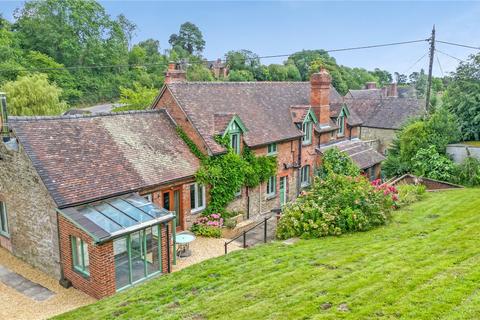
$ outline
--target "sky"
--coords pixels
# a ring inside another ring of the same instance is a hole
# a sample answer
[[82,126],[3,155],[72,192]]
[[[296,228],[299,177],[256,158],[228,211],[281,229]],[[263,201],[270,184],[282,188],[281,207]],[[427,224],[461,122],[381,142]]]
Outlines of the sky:
[[[417,1],[413,2],[375,1],[367,2],[355,1],[351,2],[343,1],[328,2],[320,1],[247,1],[240,2],[228,1],[178,1],[174,2],[158,1],[100,1],[112,17],[122,14],[137,25],[134,42],[151,38],[158,39],[162,49],[169,49],[168,39],[170,35],[177,32],[182,23],[188,21],[195,23],[203,33],[206,45],[203,55],[210,60],[222,58],[228,50],[248,49],[262,56],[288,54],[304,49],[332,49],[424,39],[429,37],[434,23],[436,28],[436,39],[476,46],[480,46],[480,2]],[[428,69],[428,42],[423,42],[392,47],[360,50],[332,53],[339,64],[371,70],[378,67],[393,72],[408,74],[421,68]],[[459,61],[438,52],[434,67],[434,75],[440,76],[454,70]],[[465,60],[469,55],[479,51],[437,43],[438,50]],[[22,5],[23,1],[8,1],[0,0],[0,11],[8,20],[13,20],[13,10]],[[262,59],[263,64],[281,63],[284,58]]]

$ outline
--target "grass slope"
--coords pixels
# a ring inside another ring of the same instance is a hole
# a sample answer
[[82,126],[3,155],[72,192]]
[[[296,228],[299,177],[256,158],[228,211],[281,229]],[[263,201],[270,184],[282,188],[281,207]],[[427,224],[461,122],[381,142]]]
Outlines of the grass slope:
[[[395,319],[480,319],[480,189],[465,189],[429,194],[425,200],[398,212],[389,225],[368,232],[299,242],[293,245],[275,243],[237,252],[190,267],[180,272],[162,277],[97,303],[60,316],[57,319],[111,319],[115,318],[200,319]],[[332,305],[328,310],[321,307],[326,302]],[[339,310],[340,304],[346,304],[348,310]]]

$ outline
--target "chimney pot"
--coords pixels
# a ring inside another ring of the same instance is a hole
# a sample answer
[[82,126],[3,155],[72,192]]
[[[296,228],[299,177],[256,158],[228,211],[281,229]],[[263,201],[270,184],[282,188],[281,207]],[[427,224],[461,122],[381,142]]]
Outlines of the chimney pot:
[[366,82],[365,87],[367,87],[365,88],[369,90],[372,89],[376,89],[376,82]]
[[387,97],[398,97],[398,90],[397,83],[393,83],[389,85],[387,92]]
[[168,63],[168,69],[165,75],[165,84],[177,83],[186,82],[186,72],[177,68],[177,64],[173,62]]

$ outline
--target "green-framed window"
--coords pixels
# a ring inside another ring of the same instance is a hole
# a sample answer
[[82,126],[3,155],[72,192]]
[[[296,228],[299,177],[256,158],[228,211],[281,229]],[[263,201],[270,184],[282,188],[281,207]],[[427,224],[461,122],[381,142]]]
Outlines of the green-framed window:
[[338,118],[338,124],[337,122],[339,129],[338,128],[338,133],[341,137],[342,136],[344,135],[345,127],[345,119],[344,115],[340,115]]
[[240,154],[240,133],[232,133],[230,136],[230,145],[235,154]]
[[304,145],[311,144],[312,140],[312,126],[313,122],[311,120],[307,120],[309,121],[304,122],[302,126],[303,135],[302,140],[302,144]]
[[302,187],[306,187],[310,185],[310,165],[306,165],[301,168],[301,178],[300,176],[301,185]]
[[8,218],[7,217],[7,210],[5,202],[1,202],[0,200],[0,235],[2,235],[6,237],[9,237]]
[[273,176],[269,178],[267,182],[267,196],[269,197],[271,197],[275,196],[276,192],[276,176]]
[[71,235],[72,254],[73,268],[77,271],[84,275],[88,276],[90,275],[89,268],[89,260],[88,245],[85,241],[78,237],[72,236]]
[[119,291],[132,285],[154,276],[162,272],[162,234],[160,225],[156,225],[140,230],[136,231],[114,240],[113,241],[116,287],[116,290]]
[[277,154],[277,143],[272,143],[267,146],[267,155],[273,155]]

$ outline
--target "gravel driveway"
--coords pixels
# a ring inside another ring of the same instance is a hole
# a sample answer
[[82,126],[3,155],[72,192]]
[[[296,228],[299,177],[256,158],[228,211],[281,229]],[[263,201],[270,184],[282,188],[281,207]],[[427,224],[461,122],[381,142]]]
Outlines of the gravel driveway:
[[5,284],[0,281],[0,319],[20,319],[24,320],[35,319],[45,319],[81,306],[95,302],[96,300],[85,294],[73,288],[66,289],[60,286],[57,280],[52,278],[11,255],[9,252],[0,247],[0,265],[34,282],[39,284],[53,292],[53,296],[43,301],[36,301]]

